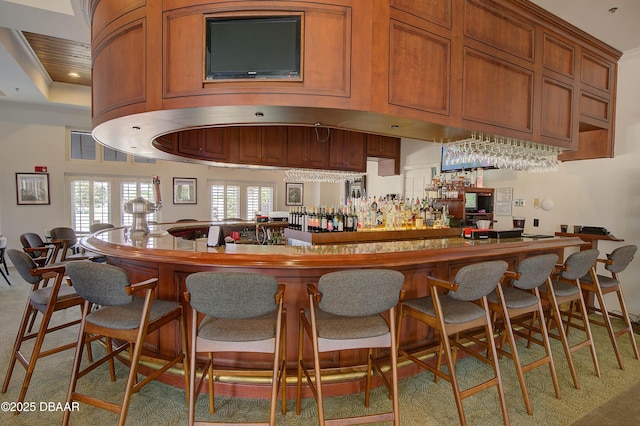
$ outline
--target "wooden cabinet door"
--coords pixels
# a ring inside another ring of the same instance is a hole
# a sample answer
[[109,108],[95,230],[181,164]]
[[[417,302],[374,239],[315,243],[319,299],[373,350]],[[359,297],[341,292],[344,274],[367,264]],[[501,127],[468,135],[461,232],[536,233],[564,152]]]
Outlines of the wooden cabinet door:
[[201,153],[199,139],[199,130],[195,129],[196,130],[190,130],[182,131],[179,136],[178,145],[178,152],[192,156],[197,156],[199,157]]
[[400,139],[386,136],[367,134],[367,156],[376,157],[395,158],[399,156],[400,146]]
[[207,159],[224,161],[223,160],[229,161],[230,143],[224,137],[224,130],[221,128],[210,128],[201,130],[201,156]]
[[262,140],[262,150],[261,159],[263,164],[276,165],[282,165],[286,159],[285,151],[287,146],[287,127],[281,126],[275,126],[271,127],[264,127],[261,134]]
[[330,151],[329,156],[329,167],[333,169],[351,171],[366,171],[366,135],[361,133],[351,132],[347,132],[340,130],[333,130],[331,134],[329,146]]
[[261,134],[263,130],[259,127],[242,127],[238,129],[238,159],[240,162],[247,163],[258,164],[262,163],[262,139]]
[[326,168],[328,165],[329,141],[321,142],[316,136],[315,129],[310,127],[299,127],[289,127],[287,135],[286,154],[286,165],[290,167],[313,168]]

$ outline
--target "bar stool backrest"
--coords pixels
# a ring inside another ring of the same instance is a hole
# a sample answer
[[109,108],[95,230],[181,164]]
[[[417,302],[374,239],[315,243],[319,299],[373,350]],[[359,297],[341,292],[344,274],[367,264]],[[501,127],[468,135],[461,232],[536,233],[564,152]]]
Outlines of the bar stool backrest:
[[86,261],[74,261],[66,263],[66,271],[77,294],[87,301],[103,306],[117,306],[130,304],[133,300],[133,295],[128,295],[125,289],[131,285],[129,278],[124,270],[116,266]]
[[400,291],[404,281],[404,276],[400,271],[379,269],[362,269],[339,271],[325,274],[318,280],[318,291],[323,295],[318,305],[319,309],[332,314],[351,317],[362,317],[372,315],[389,310],[398,303]]
[[528,258],[519,263],[517,270],[521,275],[519,279],[511,280],[514,287],[526,290],[530,290],[542,285],[551,274],[559,259],[557,255],[553,254],[546,254]]
[[611,253],[607,254],[607,258],[613,261],[612,264],[605,265],[605,269],[611,272],[615,273],[619,273],[626,269],[629,264],[632,260],[637,250],[637,246],[633,245],[627,245],[614,249]]
[[16,269],[20,275],[24,280],[30,284],[34,285],[38,283],[43,279],[42,275],[31,275],[30,270],[38,267],[37,266],[32,257],[22,251],[11,248],[7,250],[7,254]]
[[262,274],[239,272],[198,272],[188,276],[186,280],[186,286],[190,294],[190,305],[197,311],[213,317],[222,318],[250,318],[260,316],[274,311],[278,308],[274,297],[278,290],[278,283],[275,277]]
[[505,261],[487,261],[462,267],[457,273],[453,282],[459,285],[457,291],[450,291],[448,294],[451,298],[463,301],[472,301],[480,299],[488,294],[495,289],[509,266]]
[[562,271],[561,275],[564,279],[571,280],[577,280],[589,273],[590,268],[594,265],[599,255],[599,251],[596,249],[591,249],[589,250],[585,250],[574,253],[567,257],[565,261],[566,270]]

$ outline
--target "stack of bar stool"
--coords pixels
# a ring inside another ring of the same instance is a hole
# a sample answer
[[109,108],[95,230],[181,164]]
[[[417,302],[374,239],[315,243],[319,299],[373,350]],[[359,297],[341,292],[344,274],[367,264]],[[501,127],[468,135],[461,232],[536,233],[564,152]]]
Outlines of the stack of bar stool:
[[[543,307],[540,298],[539,287],[549,283],[551,274],[558,260],[558,256],[554,254],[547,254],[528,258],[519,263],[516,274],[507,270],[504,281],[488,297],[490,309],[502,319],[504,330],[501,336],[501,343],[497,353],[507,356],[513,360],[520,387],[528,414],[533,414],[530,398],[525,384],[524,373],[541,366],[548,365],[556,397],[560,399],[560,390],[544,317]],[[516,334],[527,339],[529,343],[533,342],[545,348],[545,356],[526,365],[522,365],[516,344],[515,338]],[[510,351],[503,350],[507,340],[510,347]],[[513,330],[512,323],[521,326],[518,330]],[[535,337],[533,333],[539,333],[542,340]]]
[[[639,354],[632,325],[630,320],[622,292],[619,279],[618,274],[625,270],[634,257],[638,247],[634,245],[627,245],[617,248],[607,255],[607,259],[598,259],[598,262],[603,263],[606,270],[610,272],[610,276],[597,274],[595,268],[591,268],[590,272],[584,276],[580,278],[580,282],[582,290],[595,294],[599,307],[589,307],[602,315],[602,321],[592,318],[588,320],[594,324],[605,327],[608,332],[620,369],[624,369],[623,363],[617,343],[617,338],[628,333],[635,358],[639,360]],[[604,295],[616,292],[622,313],[621,315],[614,314],[609,312],[606,306]],[[610,316],[618,317],[623,320],[625,324],[624,328],[616,331],[611,322]]]
[[[464,266],[457,272],[452,282],[429,276],[427,282],[430,292],[429,296],[402,301],[400,305],[400,318],[409,317],[422,322],[439,332],[441,340],[435,367],[405,350],[400,350],[401,355],[433,373],[436,382],[439,377],[449,381],[452,386],[456,405],[461,424],[465,426],[466,420],[462,400],[467,397],[496,385],[504,423],[509,425],[509,420],[494,338],[493,329],[487,295],[495,291],[508,267],[505,261],[488,261]],[[462,350],[492,367],[494,374],[488,380],[465,390],[460,390],[455,367],[455,353],[457,349]],[[486,340],[479,339],[475,334],[461,334],[465,332],[474,333],[479,326],[484,328]],[[440,370],[443,351],[448,371]],[[473,349],[476,345],[486,349],[486,355]],[[476,344],[470,346],[464,345],[465,340]]]

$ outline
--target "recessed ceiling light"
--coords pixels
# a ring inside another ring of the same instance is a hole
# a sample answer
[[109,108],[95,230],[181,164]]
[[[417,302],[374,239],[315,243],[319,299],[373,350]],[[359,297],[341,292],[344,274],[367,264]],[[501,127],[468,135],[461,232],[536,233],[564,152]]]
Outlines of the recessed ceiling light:
[[68,75],[69,76],[73,78],[79,78],[80,76],[80,74],[76,72],[69,72]]

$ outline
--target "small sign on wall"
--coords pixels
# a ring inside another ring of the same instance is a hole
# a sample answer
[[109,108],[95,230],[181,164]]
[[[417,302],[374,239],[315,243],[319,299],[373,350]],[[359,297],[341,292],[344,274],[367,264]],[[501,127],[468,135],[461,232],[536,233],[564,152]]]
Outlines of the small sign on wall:
[[35,166],[34,171],[37,173],[47,173],[48,171],[47,166]]
[[496,188],[495,193],[496,197],[495,208],[495,214],[498,216],[508,216],[512,215],[513,188]]

